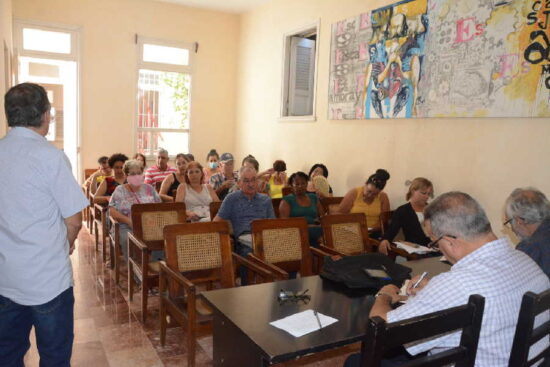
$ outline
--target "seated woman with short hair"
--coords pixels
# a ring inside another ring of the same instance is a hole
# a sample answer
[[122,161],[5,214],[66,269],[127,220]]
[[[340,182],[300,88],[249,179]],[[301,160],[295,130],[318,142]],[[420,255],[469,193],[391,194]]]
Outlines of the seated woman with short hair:
[[308,177],[304,172],[296,172],[289,177],[288,184],[292,189],[293,193],[282,198],[279,207],[279,218],[300,217],[304,217],[308,224],[309,240],[311,246],[318,246],[319,239],[322,235],[322,230],[319,224],[319,214],[322,213],[322,208],[319,200],[315,194],[306,192]]
[[371,238],[380,238],[382,234],[382,214],[389,212],[390,208],[389,198],[386,193],[382,191],[390,177],[389,173],[383,169],[379,169],[369,177],[363,186],[357,187],[350,190],[344,197],[338,208],[338,212],[342,214],[355,213],[365,213],[367,220],[367,224]]
[[188,164],[185,176],[185,183],[178,186],[175,202],[184,202],[186,206],[186,216],[191,222],[206,221],[210,221],[210,210],[209,206],[212,201],[220,201],[214,189],[209,184],[203,184],[204,174],[203,168],[200,163],[193,161]]
[[126,183],[126,176],[123,169],[124,163],[129,159],[126,155],[119,153],[112,155],[108,160],[108,165],[113,170],[114,176],[106,176],[99,186],[95,194],[94,199],[94,203],[101,204],[107,204],[112,194],[118,186]]
[[163,181],[160,189],[159,194],[163,202],[174,202],[176,195],[177,190],[180,184],[185,183],[185,173],[189,162],[185,154],[180,153],[176,155],[176,165],[177,171],[165,177]]
[[[161,200],[155,189],[150,185],[144,183],[143,167],[142,163],[137,160],[129,160],[125,162],[123,169],[126,175],[128,183],[116,187],[109,201],[110,215],[116,220],[121,223],[119,236],[122,253],[127,262],[128,257],[127,248],[127,234],[132,228],[131,209],[133,204],[160,203]],[[151,261],[156,261],[164,258],[164,253],[162,250],[152,251]]]
[[406,241],[421,245],[426,245],[430,242],[430,238],[426,235],[422,227],[424,219],[423,213],[428,203],[429,198],[433,198],[433,185],[428,179],[421,177],[417,177],[411,183],[406,195],[407,203],[397,208],[393,213],[388,230],[383,236],[384,240],[379,243],[378,251],[387,254],[390,248],[390,243],[395,237],[401,229]]

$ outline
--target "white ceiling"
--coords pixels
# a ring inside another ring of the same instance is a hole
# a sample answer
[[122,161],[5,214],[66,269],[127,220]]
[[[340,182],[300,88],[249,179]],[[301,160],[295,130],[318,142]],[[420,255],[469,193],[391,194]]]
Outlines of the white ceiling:
[[158,1],[172,3],[193,7],[200,8],[204,8],[226,12],[235,13],[240,13],[245,12],[254,8],[262,4],[266,3],[271,0],[155,0]]

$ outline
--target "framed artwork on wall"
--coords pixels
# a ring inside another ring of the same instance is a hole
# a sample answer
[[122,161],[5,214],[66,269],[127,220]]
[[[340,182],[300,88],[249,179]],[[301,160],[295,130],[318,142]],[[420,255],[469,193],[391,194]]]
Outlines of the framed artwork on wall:
[[328,119],[349,119],[439,117],[550,117],[550,12],[538,0],[490,0],[468,1],[440,0],[405,0],[383,8],[373,10],[333,24],[332,30]]

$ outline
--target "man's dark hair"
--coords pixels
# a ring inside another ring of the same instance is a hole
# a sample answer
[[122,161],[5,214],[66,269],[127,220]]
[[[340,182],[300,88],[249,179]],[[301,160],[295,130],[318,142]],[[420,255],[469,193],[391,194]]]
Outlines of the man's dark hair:
[[123,163],[125,163],[128,159],[129,158],[125,155],[121,153],[115,153],[117,154],[113,154],[108,160],[108,165],[112,168],[113,168],[115,163],[119,161]]
[[9,127],[32,127],[37,128],[41,126],[42,122],[42,117],[46,112],[50,110],[51,106],[44,88],[38,84],[30,83],[22,83],[11,88],[5,95],[5,111]]
[[102,157],[99,157],[97,162],[99,162],[97,163],[101,165],[107,163],[108,163],[109,157],[105,156],[100,156]]

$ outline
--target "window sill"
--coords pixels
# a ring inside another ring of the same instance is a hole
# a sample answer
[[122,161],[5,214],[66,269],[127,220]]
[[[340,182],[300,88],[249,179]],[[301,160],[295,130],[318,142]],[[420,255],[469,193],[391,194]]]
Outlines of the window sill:
[[289,116],[279,117],[278,121],[281,122],[316,122],[316,116],[314,115],[310,115],[306,116]]

